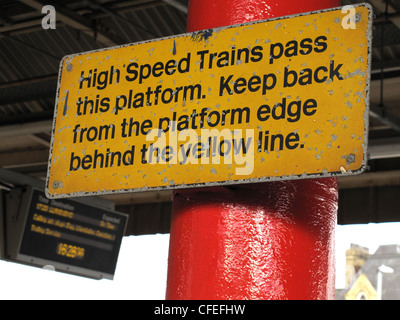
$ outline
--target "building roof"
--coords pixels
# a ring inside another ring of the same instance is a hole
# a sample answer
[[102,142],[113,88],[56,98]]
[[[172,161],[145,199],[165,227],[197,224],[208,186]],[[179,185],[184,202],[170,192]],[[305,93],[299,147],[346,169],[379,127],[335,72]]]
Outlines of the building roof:
[[374,288],[377,289],[377,276],[378,268],[382,265],[388,266],[395,271],[391,274],[387,273],[383,274],[382,281],[382,300],[396,300],[400,299],[400,245],[396,244],[389,245],[381,245],[374,254],[369,257],[351,282],[349,287],[343,290],[336,290],[336,299],[339,300],[343,299],[346,293],[350,290],[357,280],[362,274],[366,276]]
[[394,270],[394,274],[383,274],[382,289],[382,299],[385,300],[400,299],[400,245],[394,244],[392,245],[384,245],[380,246],[377,250],[366,262],[359,272],[364,273],[375,288],[377,288],[377,271],[380,266],[383,265],[390,267]]

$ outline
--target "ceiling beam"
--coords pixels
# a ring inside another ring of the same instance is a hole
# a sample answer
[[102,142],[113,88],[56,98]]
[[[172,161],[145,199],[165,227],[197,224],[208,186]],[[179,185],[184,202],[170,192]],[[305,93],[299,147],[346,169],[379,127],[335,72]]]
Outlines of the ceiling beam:
[[[36,31],[41,29],[41,24],[42,18],[38,18],[34,16],[27,20],[23,15],[22,17],[16,16],[11,17],[16,21],[12,24],[0,26],[0,33],[8,32],[6,33],[10,36],[18,35],[31,32]],[[160,0],[151,1],[142,3],[137,3],[137,1],[127,1],[108,4],[108,3],[101,6],[108,10],[113,12],[115,14],[120,15],[129,12],[134,12],[156,7],[167,6],[167,3]],[[92,20],[108,17],[109,13],[102,11],[98,11],[88,14],[87,15],[87,10],[83,8],[84,9],[78,9],[74,12],[81,16],[84,14],[87,19]],[[56,23],[65,25],[62,21]],[[3,36],[0,34],[0,38]]]
[[388,4],[388,8],[387,15],[385,15],[386,7],[386,1],[379,0],[377,1],[373,1],[373,5],[380,11],[382,12],[382,15],[378,17],[380,23],[381,22],[386,20],[390,20],[399,30],[400,28],[400,16],[395,9],[391,6],[390,1]]
[[50,142],[35,134],[33,134],[29,135],[30,138],[40,144],[48,148],[50,148]]
[[400,137],[393,137],[389,138],[370,139],[368,147],[369,159],[373,160],[374,159],[378,159],[395,158],[400,157]]
[[176,0],[162,0],[166,3],[174,7],[182,12],[186,14],[188,13],[188,9],[187,5],[181,3],[180,1]]
[[152,203],[167,202],[171,201],[172,197],[172,190],[164,190],[162,191],[135,192],[103,195],[101,197],[115,202],[116,205],[127,205],[131,204]]
[[52,124],[53,120],[42,120],[44,121],[39,121],[27,123],[0,126],[0,134],[1,138],[11,137],[21,135],[28,135],[40,133],[45,132],[51,132]]
[[93,21],[84,17],[65,7],[54,1],[48,1],[44,2],[36,0],[19,0],[23,3],[41,12],[43,6],[48,5],[52,5],[56,10],[56,19],[61,21],[66,24],[78,30],[95,38],[99,42],[107,46],[113,46],[123,43],[116,36],[105,31],[94,27]]
[[29,166],[33,164],[47,164],[49,157],[49,148],[42,148],[44,149],[23,150],[10,152],[2,153],[0,159],[0,167],[7,168],[12,168],[24,166]]
[[41,76],[37,77],[24,79],[20,80],[6,82],[0,83],[0,89],[8,89],[13,87],[17,87],[27,85],[51,80],[56,82],[58,78],[58,74],[51,74],[49,75]]
[[[129,24],[135,28],[136,29],[146,33],[151,38],[155,38],[158,36],[144,27],[141,26],[130,19],[125,18],[122,16],[116,13],[114,10],[108,9],[100,4],[96,1],[92,0],[86,0],[86,1],[90,6],[94,8],[102,11],[108,15],[116,19]],[[152,22],[152,18],[148,21]]]
[[370,116],[376,119],[395,130],[395,131],[400,132],[400,119],[394,115],[388,112],[385,107],[375,103],[371,103],[370,106]]

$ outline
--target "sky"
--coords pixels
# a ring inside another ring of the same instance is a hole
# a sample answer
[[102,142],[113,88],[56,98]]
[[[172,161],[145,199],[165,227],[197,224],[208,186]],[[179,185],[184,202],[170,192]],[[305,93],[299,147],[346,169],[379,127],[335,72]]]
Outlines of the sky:
[[[115,299],[122,300],[161,300],[165,298],[169,238],[169,234],[158,234],[156,235],[134,236],[124,237],[122,242],[114,280],[96,280],[28,266],[10,262],[0,261],[0,300],[11,299],[20,299],[24,300],[35,299],[42,300],[64,299],[93,300],[102,299],[111,300]],[[370,253],[374,253],[379,246],[385,244],[400,244],[400,223],[382,223],[378,224],[336,226],[336,288],[343,288],[345,268],[345,251],[352,242],[369,248]]]

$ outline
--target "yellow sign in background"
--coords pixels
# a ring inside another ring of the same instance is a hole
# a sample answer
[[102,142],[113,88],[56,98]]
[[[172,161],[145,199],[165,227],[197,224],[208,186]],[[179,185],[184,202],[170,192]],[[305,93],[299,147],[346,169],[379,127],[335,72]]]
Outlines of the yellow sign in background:
[[67,56],[61,62],[46,190],[48,197],[58,197],[219,184],[242,183],[353,174],[362,172],[366,162],[371,34],[371,9],[369,5],[360,5],[344,11],[340,8],[217,29],[212,29],[184,35]]

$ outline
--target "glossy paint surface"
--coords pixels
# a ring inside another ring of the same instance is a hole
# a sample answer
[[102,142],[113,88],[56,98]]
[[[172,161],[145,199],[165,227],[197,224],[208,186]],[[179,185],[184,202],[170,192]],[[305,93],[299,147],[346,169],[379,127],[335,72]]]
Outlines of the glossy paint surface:
[[[166,299],[334,299],[334,233],[336,222],[338,190],[336,178],[316,179],[263,183],[236,186],[179,190],[174,193],[172,214],[170,244]],[[191,0],[189,6],[188,31],[192,31],[255,20],[262,19],[338,6],[340,1],[287,1]]]
[[188,32],[247,22],[306,12],[336,7],[340,6],[340,1],[336,0],[309,0],[305,1],[291,0],[286,1],[284,0],[189,0],[189,10],[187,28]]

